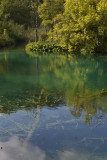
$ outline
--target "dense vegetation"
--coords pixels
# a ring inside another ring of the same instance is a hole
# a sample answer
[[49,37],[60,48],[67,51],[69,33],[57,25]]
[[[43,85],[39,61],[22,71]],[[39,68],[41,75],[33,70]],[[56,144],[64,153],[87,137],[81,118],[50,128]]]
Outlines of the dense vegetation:
[[17,0],[0,0],[0,47],[7,45],[18,43],[24,41],[30,42],[34,41],[57,44],[68,49],[68,51],[73,52],[86,54],[87,53],[91,54],[92,53],[107,53],[107,4],[106,0]]

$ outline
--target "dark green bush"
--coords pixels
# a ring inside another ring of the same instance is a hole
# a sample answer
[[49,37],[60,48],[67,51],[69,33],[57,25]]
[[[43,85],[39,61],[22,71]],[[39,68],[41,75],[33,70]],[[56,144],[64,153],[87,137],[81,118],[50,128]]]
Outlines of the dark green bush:
[[59,52],[57,53],[62,52],[67,52],[68,50],[66,48],[59,46],[55,44],[49,43],[51,44],[47,43],[49,44],[45,43],[37,42],[33,42],[26,45],[26,50],[37,52],[46,52],[50,53],[48,52],[52,53],[56,53]]

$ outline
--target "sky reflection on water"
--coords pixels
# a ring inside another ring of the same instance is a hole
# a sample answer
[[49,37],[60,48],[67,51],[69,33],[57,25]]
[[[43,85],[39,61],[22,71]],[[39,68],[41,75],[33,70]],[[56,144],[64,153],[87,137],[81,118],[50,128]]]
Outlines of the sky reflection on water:
[[50,158],[50,157],[46,155],[46,152],[42,150],[38,147],[37,146],[33,146],[29,143],[27,144],[23,144],[19,139],[15,137],[11,137],[8,141],[4,142],[0,142],[0,148],[2,145],[2,149],[0,149],[0,160],[54,160],[52,159],[59,160],[103,160],[101,159],[105,160],[107,159],[107,155],[102,155],[98,156],[98,155],[93,157],[93,156],[91,153],[90,155],[87,153],[79,153],[75,151],[71,150],[67,151],[68,150],[62,151],[56,151],[57,153],[55,154],[57,154],[56,158]]
[[[47,160],[47,159],[51,160],[54,158],[51,158],[47,157],[45,152],[38,147],[35,147],[30,144],[23,144],[18,138],[14,137],[13,137],[8,140],[9,141],[4,142],[0,142],[0,148],[2,145],[2,149],[0,149],[0,160],[8,160],[6,159],[11,160]],[[64,151],[59,153],[58,152],[57,159],[62,160],[77,160],[79,158],[81,160],[86,157],[84,156],[86,155],[79,154],[73,151]]]

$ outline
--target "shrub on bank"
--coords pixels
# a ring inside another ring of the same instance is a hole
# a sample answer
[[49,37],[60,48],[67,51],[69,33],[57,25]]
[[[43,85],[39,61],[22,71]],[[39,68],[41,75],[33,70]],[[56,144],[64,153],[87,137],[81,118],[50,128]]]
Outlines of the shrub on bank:
[[56,53],[59,52],[57,53],[64,52],[68,52],[68,49],[64,47],[54,44],[50,43],[46,44],[48,43],[35,42],[31,42],[33,43],[30,43],[26,45],[26,49],[27,51],[42,52],[46,52],[50,53],[48,52],[52,53]]

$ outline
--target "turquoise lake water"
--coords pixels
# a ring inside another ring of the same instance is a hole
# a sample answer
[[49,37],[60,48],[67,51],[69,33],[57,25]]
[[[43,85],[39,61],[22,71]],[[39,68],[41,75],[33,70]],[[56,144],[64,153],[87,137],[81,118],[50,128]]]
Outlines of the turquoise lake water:
[[0,53],[0,160],[107,160],[107,56],[71,56],[47,54],[45,55],[38,55],[32,56],[32,54],[28,55],[23,49],[15,49],[11,50],[1,50]]

